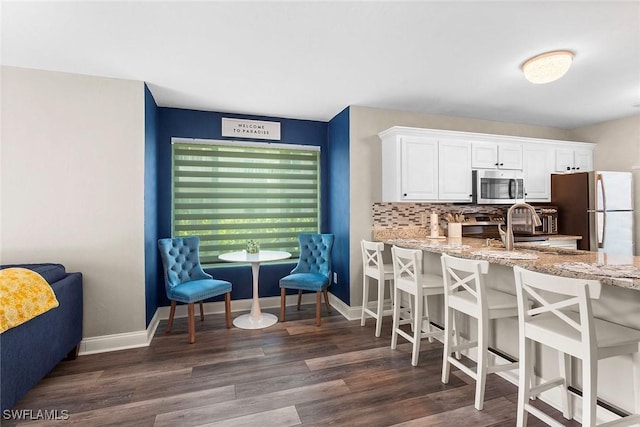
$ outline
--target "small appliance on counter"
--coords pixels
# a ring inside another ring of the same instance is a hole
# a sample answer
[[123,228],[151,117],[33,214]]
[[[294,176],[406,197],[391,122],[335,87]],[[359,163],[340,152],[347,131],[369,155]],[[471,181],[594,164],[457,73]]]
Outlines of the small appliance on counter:
[[[558,233],[557,224],[557,208],[553,206],[537,206],[536,212],[540,217],[543,223],[542,226],[536,227],[531,222],[531,218],[529,211],[522,213],[516,210],[514,216],[514,227],[513,229],[515,242],[547,241],[549,235]],[[476,213],[467,215],[466,220],[463,224],[463,237],[469,237],[485,239],[490,238],[500,240],[501,238],[498,229],[498,225],[506,225],[506,220],[503,215],[495,214]]]
[[512,217],[513,222],[512,229],[514,234],[531,235],[543,235],[558,234],[558,208],[555,206],[535,206],[535,212],[540,217],[542,224],[541,226],[535,226],[530,213],[526,208],[515,208]]

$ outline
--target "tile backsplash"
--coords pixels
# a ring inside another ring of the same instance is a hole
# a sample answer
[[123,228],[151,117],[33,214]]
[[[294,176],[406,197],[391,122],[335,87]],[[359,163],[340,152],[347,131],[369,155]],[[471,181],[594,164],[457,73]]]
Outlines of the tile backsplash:
[[382,228],[389,229],[411,227],[429,228],[430,214],[435,211],[439,216],[440,227],[446,227],[447,223],[444,216],[448,213],[455,214],[465,214],[484,213],[494,215],[505,214],[507,207],[499,205],[460,205],[449,203],[414,203],[408,202],[404,203],[381,202],[372,204],[372,222],[374,230]]

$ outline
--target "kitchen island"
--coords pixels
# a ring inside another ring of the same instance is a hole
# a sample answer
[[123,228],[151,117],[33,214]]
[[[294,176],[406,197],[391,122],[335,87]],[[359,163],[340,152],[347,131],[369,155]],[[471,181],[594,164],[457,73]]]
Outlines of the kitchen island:
[[464,237],[462,238],[432,239],[426,238],[389,238],[381,240],[386,244],[408,248],[421,249],[426,252],[437,253],[444,253],[464,258],[486,260],[492,264],[498,264],[512,267],[516,265],[532,270],[559,276],[601,280],[602,285],[609,285],[640,290],[640,257],[605,253],[540,246],[529,242],[515,243],[515,251],[506,251],[500,241]]
[[[444,253],[463,258],[488,260],[490,266],[486,281],[487,285],[515,295],[515,283],[512,266],[516,265],[535,271],[561,276],[600,280],[603,286],[600,300],[593,301],[593,315],[597,317],[640,330],[640,275],[640,257],[536,246],[529,243],[516,243],[514,251],[507,252],[499,241],[470,238],[447,238],[443,239],[415,238],[395,238],[391,235],[382,236],[374,234],[374,239],[382,241],[387,245],[396,245],[402,247],[423,250],[423,268],[425,273],[433,273],[441,275],[440,254]],[[634,412],[632,372],[632,357],[613,357],[599,362],[598,395],[600,399],[627,412]],[[518,359],[518,333],[517,318],[495,320],[492,329],[493,341],[490,345],[514,359]],[[558,375],[558,363],[557,354],[554,350],[537,348],[536,353],[536,375],[546,378],[552,378]],[[560,396],[558,390],[551,390],[542,394],[542,400],[560,409]],[[460,327],[464,339],[475,340],[474,328],[469,325],[473,320],[465,319]],[[442,301],[438,307],[429,306],[436,324],[442,320]],[[616,414],[599,407],[598,417],[603,421],[617,418]],[[579,391],[581,367],[576,363],[573,386]],[[517,371],[510,371],[500,375],[517,385]],[[581,414],[581,401],[576,401],[575,414]],[[469,357],[475,361],[475,353],[470,353]]]

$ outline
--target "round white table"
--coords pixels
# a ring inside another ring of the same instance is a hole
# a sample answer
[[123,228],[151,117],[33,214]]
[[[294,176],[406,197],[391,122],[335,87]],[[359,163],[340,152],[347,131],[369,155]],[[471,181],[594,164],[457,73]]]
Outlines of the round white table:
[[251,310],[249,314],[240,315],[234,319],[233,323],[236,327],[244,329],[258,329],[265,328],[277,323],[278,319],[275,315],[268,313],[262,313],[260,308],[258,287],[259,271],[260,263],[264,262],[282,260],[292,257],[289,252],[281,251],[276,251],[262,250],[255,254],[250,254],[245,251],[232,252],[219,255],[219,259],[229,262],[246,262],[251,263],[253,280],[253,298]]

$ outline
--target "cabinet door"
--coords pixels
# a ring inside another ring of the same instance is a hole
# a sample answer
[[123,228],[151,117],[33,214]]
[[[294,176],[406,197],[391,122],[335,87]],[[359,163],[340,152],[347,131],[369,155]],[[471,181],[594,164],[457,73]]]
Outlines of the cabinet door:
[[593,170],[593,154],[592,150],[588,149],[575,149],[574,152],[574,165],[576,172],[585,172]]
[[471,201],[472,196],[471,147],[468,142],[460,141],[452,141],[440,140],[438,149],[439,157],[439,171],[438,198],[442,201],[462,201],[467,202]]
[[525,200],[535,202],[547,202],[551,200],[550,182],[551,175],[554,171],[554,148],[541,145],[535,145],[526,145],[523,149],[523,170],[525,186]]
[[522,145],[517,143],[509,144],[511,143],[502,144],[487,142],[479,142],[477,143],[472,143],[472,157],[471,166],[475,169],[479,168],[484,169],[497,169],[522,170]]
[[555,150],[555,168],[556,172],[570,172],[574,166],[574,150],[566,148],[559,148]]
[[437,140],[418,138],[402,138],[401,145],[401,200],[437,200],[438,196],[437,179],[438,181],[438,145]]
[[478,142],[476,143],[472,143],[471,150],[471,168],[492,169],[498,168],[498,145],[494,143]]
[[498,149],[498,169],[523,170],[523,150],[522,145],[516,143],[511,144],[499,144]]

